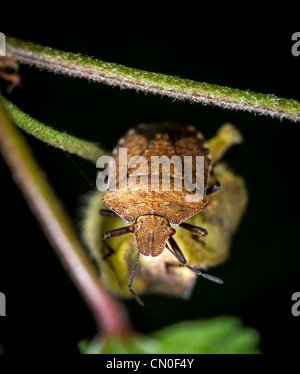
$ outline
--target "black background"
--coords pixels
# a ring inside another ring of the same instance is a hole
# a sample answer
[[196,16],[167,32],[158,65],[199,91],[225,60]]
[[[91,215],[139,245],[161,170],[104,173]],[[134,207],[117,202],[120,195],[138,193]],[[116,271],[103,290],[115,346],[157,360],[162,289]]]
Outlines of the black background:
[[[243,175],[247,183],[250,198],[248,208],[232,246],[230,259],[212,272],[226,281],[224,287],[199,279],[190,300],[186,301],[160,296],[143,296],[146,307],[142,308],[133,301],[124,301],[133,325],[138,331],[146,333],[180,321],[226,315],[239,316],[245,325],[256,328],[261,334],[261,350],[266,353],[297,351],[296,337],[299,332],[299,319],[291,315],[292,293],[300,291],[299,276],[299,198],[298,189],[300,128],[298,123],[185,102],[119,89],[53,74],[23,65],[20,70],[22,84],[8,98],[33,117],[62,131],[100,143],[109,151],[129,128],[141,122],[171,120],[196,126],[208,138],[214,135],[221,124],[227,121],[234,123],[244,135],[244,145],[234,147],[226,154],[226,158],[238,173]],[[300,100],[299,85],[300,57],[296,58],[291,53],[291,35],[300,29],[292,20],[293,10],[276,6],[272,11],[263,9],[251,12],[247,9],[235,9],[227,14],[217,6],[209,11],[189,5],[164,9],[160,6],[128,5],[126,9],[119,9],[117,5],[95,8],[87,3],[80,15],[74,16],[68,8],[40,11],[38,15],[27,9],[9,15],[0,26],[1,31],[8,35],[67,51],[76,52],[104,60],[142,69],[233,87]],[[1,202],[0,291],[5,293],[7,300],[7,317],[0,318],[0,342],[8,353],[39,350],[63,353],[77,353],[77,342],[84,338],[92,338],[97,330],[94,320],[44,236],[13,180],[7,167],[1,158]],[[78,221],[78,211],[81,196],[88,192],[89,186],[63,152],[26,136],[38,160],[74,221]],[[74,156],[75,160],[92,181],[95,176],[95,166]]]

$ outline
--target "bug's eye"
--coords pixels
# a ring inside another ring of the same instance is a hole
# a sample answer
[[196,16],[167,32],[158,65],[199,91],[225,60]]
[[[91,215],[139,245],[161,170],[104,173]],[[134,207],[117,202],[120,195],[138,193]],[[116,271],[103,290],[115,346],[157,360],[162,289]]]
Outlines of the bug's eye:
[[170,228],[169,231],[169,235],[171,236],[175,235],[176,231],[174,228]]
[[143,223],[143,220],[141,218],[139,222],[142,223]]
[[136,227],[132,225],[128,227],[128,231],[130,232],[134,232],[135,228]]

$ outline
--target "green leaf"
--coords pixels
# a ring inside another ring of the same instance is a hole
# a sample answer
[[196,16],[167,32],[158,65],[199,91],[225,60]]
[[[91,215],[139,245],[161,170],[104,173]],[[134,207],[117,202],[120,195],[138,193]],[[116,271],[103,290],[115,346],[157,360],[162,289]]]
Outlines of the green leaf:
[[257,347],[259,340],[259,334],[253,329],[243,326],[241,322],[238,318],[225,316],[207,320],[185,322],[159,331],[153,335],[163,344],[163,353],[180,353],[182,354],[189,353],[260,353]]
[[248,354],[261,353],[258,347],[260,339],[259,333],[252,328],[243,326],[239,318],[230,316],[223,316],[216,318],[203,320],[183,322],[163,329],[146,336],[138,335],[121,339],[119,338],[109,338],[105,340],[96,339],[91,342],[85,341],[80,342],[79,348],[82,353],[123,354],[136,354],[140,353],[153,354]]

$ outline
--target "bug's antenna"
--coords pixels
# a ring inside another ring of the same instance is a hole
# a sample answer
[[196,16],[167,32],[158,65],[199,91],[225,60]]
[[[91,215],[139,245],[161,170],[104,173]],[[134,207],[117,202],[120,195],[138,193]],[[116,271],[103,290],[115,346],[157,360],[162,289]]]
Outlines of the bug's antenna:
[[91,182],[91,181],[84,172],[80,166],[79,168],[79,166],[72,157],[69,153],[65,152],[64,153],[69,159],[75,167],[83,177],[85,180],[89,185],[89,186],[94,188],[95,186],[95,184]]
[[224,284],[223,280],[209,274],[204,273],[199,270],[188,265],[187,266],[186,260],[183,255],[174,239],[170,236],[169,241],[171,244],[171,248],[167,242],[167,247],[171,253],[175,256],[180,263],[181,265],[186,267],[198,275],[202,277],[220,284]]
[[222,284],[225,282],[219,278],[209,274],[201,272],[201,271],[188,265],[184,265],[188,268],[194,272],[198,275],[202,276],[202,277],[220,284]]
[[134,275],[137,265],[140,253],[140,251],[138,251],[138,254],[133,268],[129,284],[129,286],[128,286],[131,293],[135,300],[142,306],[144,306],[144,304],[140,297],[133,291],[131,287],[133,280]]

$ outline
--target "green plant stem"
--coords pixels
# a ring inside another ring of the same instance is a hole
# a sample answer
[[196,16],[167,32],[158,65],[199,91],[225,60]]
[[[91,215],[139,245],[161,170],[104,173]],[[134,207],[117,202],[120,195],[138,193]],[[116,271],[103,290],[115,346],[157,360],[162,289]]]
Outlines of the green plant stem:
[[17,129],[11,122],[6,112],[0,95],[0,147],[2,154],[8,165],[16,182],[23,193],[29,205],[59,257],[93,314],[102,334],[108,336],[129,334],[131,331],[126,315],[121,305],[106,292],[99,283],[99,279],[92,265],[75,232],[71,222],[65,212],[61,204],[49,184],[46,177],[39,167],[32,154],[30,149]]
[[186,100],[219,106],[228,109],[242,110],[278,118],[282,119],[285,118],[296,122],[300,122],[300,102],[292,99],[279,98],[271,94],[262,94],[246,90],[242,90],[175,77],[157,73],[149,72],[99,60],[94,59],[81,55],[57,50],[7,36],[7,49],[13,53],[19,62],[31,65],[54,72],[61,73],[75,77],[85,78],[95,82],[102,82],[114,86],[133,89],[144,92],[168,96],[178,100]]
[[21,111],[18,107],[6,99],[3,98],[4,105],[10,116],[12,121],[26,132],[47,143],[48,144],[69,152],[90,161],[95,163],[98,157],[104,154],[108,154],[104,150],[94,143],[58,131],[50,127],[45,125]]

